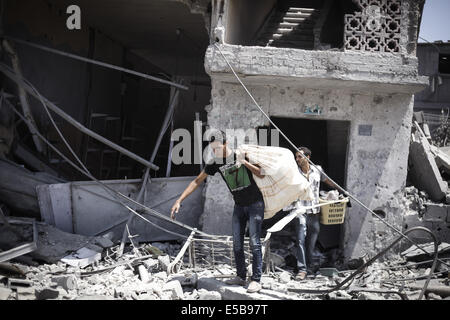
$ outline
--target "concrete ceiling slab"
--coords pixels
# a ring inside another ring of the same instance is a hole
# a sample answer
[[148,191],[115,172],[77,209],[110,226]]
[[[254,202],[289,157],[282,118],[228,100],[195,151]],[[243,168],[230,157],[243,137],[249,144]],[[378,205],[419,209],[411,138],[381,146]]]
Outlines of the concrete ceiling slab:
[[[93,1],[85,0],[48,0],[48,2],[65,11],[66,7],[72,4],[78,5],[81,10],[82,27],[91,26],[101,31],[113,39],[119,42],[129,49],[139,53],[145,58],[156,56],[163,56],[167,58],[175,58],[182,55],[184,59],[203,59],[209,40],[203,15],[190,12],[189,6],[179,1],[169,0],[97,0]],[[181,37],[178,38],[176,30],[182,29]]]

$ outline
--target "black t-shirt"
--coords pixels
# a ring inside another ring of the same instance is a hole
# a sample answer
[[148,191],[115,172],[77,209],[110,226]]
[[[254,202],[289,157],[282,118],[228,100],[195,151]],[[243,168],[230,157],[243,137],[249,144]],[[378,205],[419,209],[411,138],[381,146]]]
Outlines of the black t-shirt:
[[229,159],[223,158],[220,164],[213,162],[205,166],[204,171],[209,175],[213,175],[217,172],[219,172],[233,196],[235,203],[240,206],[247,206],[258,201],[263,199],[262,195],[253,178],[252,172],[243,165],[237,168],[235,155],[233,152],[233,158]]

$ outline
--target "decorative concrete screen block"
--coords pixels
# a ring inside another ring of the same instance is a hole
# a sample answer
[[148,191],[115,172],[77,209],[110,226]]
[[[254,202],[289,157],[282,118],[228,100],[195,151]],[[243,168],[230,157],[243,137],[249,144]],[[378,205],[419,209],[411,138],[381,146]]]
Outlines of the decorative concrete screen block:
[[344,16],[345,24],[344,41],[346,50],[351,50],[375,52],[381,52],[400,53],[401,12],[401,0],[353,0],[357,5],[361,11],[353,14],[347,14]]

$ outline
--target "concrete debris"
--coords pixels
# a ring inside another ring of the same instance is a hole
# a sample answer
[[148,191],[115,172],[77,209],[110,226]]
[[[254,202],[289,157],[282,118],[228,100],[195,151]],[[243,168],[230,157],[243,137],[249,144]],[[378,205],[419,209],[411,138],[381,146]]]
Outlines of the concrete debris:
[[162,270],[167,271],[170,264],[170,257],[167,255],[163,255],[165,256],[158,256],[159,265]]
[[86,247],[83,247],[75,252],[63,258],[61,261],[69,265],[78,267],[83,268],[100,260],[101,258],[101,253],[97,251],[95,251]]
[[221,300],[222,298],[221,294],[217,291],[208,291],[204,289],[200,289],[198,292],[198,300]]
[[[331,268],[324,268],[316,275],[310,275],[302,281],[292,280],[292,272],[289,268],[275,272],[265,273],[261,280],[262,290],[257,293],[248,293],[246,286],[229,286],[223,281],[234,274],[234,270],[228,265],[218,265],[213,268],[202,266],[191,267],[186,265],[178,272],[168,276],[164,268],[168,264],[160,263],[170,261],[175,256],[166,255],[157,257],[152,254],[146,256],[145,244],[135,248],[127,247],[121,257],[116,258],[104,254],[102,259],[83,268],[78,265],[72,266],[62,262],[50,265],[41,264],[37,267],[29,266],[25,267],[17,263],[12,265],[24,271],[24,279],[8,278],[8,283],[11,287],[0,287],[0,299],[37,300],[55,299],[60,300],[233,300],[320,300],[324,299],[341,300],[401,300],[402,296],[416,300],[425,280],[416,280],[395,282],[399,279],[412,278],[424,279],[429,271],[429,264],[414,264],[408,261],[414,254],[412,249],[406,252],[404,256],[385,262],[377,262],[369,266],[350,287],[327,294],[316,294],[302,293],[294,290],[328,290],[349,276],[353,272]],[[441,279],[431,282],[427,291],[427,299],[438,299],[450,295],[448,283]],[[149,277],[142,282],[143,269]],[[447,244],[440,246],[441,251],[449,249]],[[443,272],[435,276],[446,277],[448,272]],[[118,246],[111,248],[113,253]]]
[[342,290],[340,290],[333,292],[329,293],[326,295],[328,299],[333,300],[350,300],[353,298],[352,295],[351,295],[346,292]]
[[60,292],[56,289],[48,288],[44,288],[42,289],[36,289],[35,291],[35,295],[37,300],[45,300],[54,299],[58,298]]
[[286,283],[290,282],[291,278],[291,274],[290,273],[285,271],[286,272],[282,272],[279,276],[279,278],[280,282],[285,283]]
[[184,296],[182,287],[179,281],[175,280],[173,281],[171,281],[165,284],[163,288],[163,291],[170,291],[171,293],[171,298],[174,300],[181,300]]
[[435,160],[433,154],[432,154],[430,145],[426,138],[416,132],[416,137],[413,133],[411,141],[409,158],[410,168],[409,172],[415,186],[421,190],[426,191],[434,201],[441,201],[445,196],[448,189],[448,185],[442,178]]
[[75,290],[77,287],[77,278],[73,275],[69,275],[67,276],[61,276],[53,277],[51,280],[59,286],[65,289],[66,290]]
[[[424,252],[415,246],[412,246],[406,250],[401,253],[400,255],[404,257],[408,260],[415,261],[431,260],[432,259],[432,255],[434,251],[434,243],[426,243],[428,244],[423,244],[422,243],[421,248],[430,253],[429,255]],[[441,243],[438,247],[438,248],[439,257],[442,257],[444,253],[445,254],[450,254],[450,244],[448,243]]]
[[0,285],[0,301],[5,300],[6,300],[11,296],[12,292],[12,290],[8,288],[2,287]]

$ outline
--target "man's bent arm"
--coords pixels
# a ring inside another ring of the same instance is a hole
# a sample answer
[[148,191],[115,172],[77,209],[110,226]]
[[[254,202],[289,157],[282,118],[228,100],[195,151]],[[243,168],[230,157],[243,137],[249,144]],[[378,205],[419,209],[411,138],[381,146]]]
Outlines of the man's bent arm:
[[243,160],[242,163],[254,174],[259,178],[263,178],[265,176],[262,173],[262,169],[260,167],[250,163],[246,160]]
[[176,201],[171,210],[171,218],[174,219],[175,217],[175,213],[178,213],[182,201],[186,198],[197,189],[198,186],[206,179],[208,175],[206,174],[204,170],[202,170],[202,171],[186,188],[181,195]]

